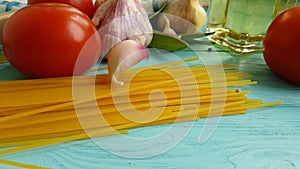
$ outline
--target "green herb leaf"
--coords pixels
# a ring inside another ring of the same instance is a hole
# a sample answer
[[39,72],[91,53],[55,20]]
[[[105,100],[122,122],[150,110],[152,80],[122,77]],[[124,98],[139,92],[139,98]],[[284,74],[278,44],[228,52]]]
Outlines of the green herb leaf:
[[149,46],[149,47],[161,49],[173,52],[174,51],[182,50],[183,49],[189,46],[190,45],[186,42],[182,40],[169,35],[162,32],[156,31],[153,32],[153,37],[152,41]]

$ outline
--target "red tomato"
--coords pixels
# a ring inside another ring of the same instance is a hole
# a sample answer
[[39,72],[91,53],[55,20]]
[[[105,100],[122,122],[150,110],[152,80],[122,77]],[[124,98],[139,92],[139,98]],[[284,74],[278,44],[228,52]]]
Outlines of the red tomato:
[[268,28],[264,42],[264,58],[266,62],[270,69],[288,81],[296,84],[300,84],[300,41],[299,43],[300,37],[300,6],[298,6],[293,8],[289,9],[282,13],[277,17],[275,19]]
[[77,9],[68,5],[56,3],[40,3],[23,8],[15,13],[6,23],[3,30],[3,45],[4,53],[11,65],[21,72],[22,72],[30,77],[40,78],[64,76],[79,75],[85,72],[95,65],[100,55],[101,49],[101,43],[99,35],[95,27],[87,15],[86,15]]
[[70,5],[77,8],[86,14],[91,18],[93,17],[95,10],[93,2],[93,0],[28,0],[28,4],[30,5],[38,3],[62,3]]

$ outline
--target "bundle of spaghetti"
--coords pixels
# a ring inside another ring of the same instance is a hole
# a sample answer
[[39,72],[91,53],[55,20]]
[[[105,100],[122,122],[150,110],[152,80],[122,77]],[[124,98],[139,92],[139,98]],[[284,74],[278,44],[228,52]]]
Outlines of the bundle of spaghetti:
[[0,147],[7,149],[0,151],[0,156],[58,143],[103,136],[127,133],[129,129],[140,127],[193,121],[208,117],[233,115],[246,113],[248,109],[276,105],[282,102],[263,103],[261,99],[255,100],[246,97],[252,92],[236,89],[245,85],[256,84],[256,82],[249,80],[249,75],[239,71],[235,67],[227,65],[217,65],[205,66],[201,65],[187,66],[181,62],[189,62],[190,60],[182,61],[131,69],[122,73],[118,78],[125,83],[122,87],[110,83],[109,74],[99,74],[92,76],[62,77],[58,78],[4,81],[0,83]]

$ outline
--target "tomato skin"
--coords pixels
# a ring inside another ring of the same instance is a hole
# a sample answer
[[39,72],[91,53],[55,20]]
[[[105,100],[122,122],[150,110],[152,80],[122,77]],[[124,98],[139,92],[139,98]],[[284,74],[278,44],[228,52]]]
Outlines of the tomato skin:
[[300,6],[296,6],[298,7],[291,8],[282,13],[272,22],[267,31],[266,36],[264,40],[264,52],[263,52],[266,63],[272,71],[276,73],[283,78],[292,83],[300,84],[300,42],[299,44],[300,36]]
[[62,3],[70,5],[77,8],[86,14],[91,18],[92,18],[95,12],[95,8],[92,0],[28,0],[27,4],[30,5],[32,5],[38,3]]
[[43,78],[65,76],[79,75],[90,69],[98,60],[101,50],[101,43],[99,35],[95,27],[88,16],[75,8],[65,4],[45,3],[28,6],[16,12],[6,23],[3,30],[3,45],[4,53],[11,65],[21,72],[33,78]]

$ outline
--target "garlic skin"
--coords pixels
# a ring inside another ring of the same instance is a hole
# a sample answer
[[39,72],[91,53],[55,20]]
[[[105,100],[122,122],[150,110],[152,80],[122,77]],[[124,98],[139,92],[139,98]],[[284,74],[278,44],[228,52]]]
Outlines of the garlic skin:
[[170,20],[168,19],[166,15],[162,15],[163,19],[164,17],[165,25],[163,31],[165,33],[176,38],[180,38],[175,31],[175,30],[172,29],[170,24]]
[[121,86],[123,85],[123,82],[118,79],[119,75],[124,71],[143,60],[150,57],[150,51],[144,46],[138,42],[134,40],[124,40],[112,48],[109,55],[108,60],[108,68],[112,83]]
[[107,55],[112,48],[119,43],[124,40],[134,40],[145,46],[149,45],[152,39],[153,35],[153,30],[146,11],[145,11],[140,0],[100,0],[100,6],[96,11],[94,16],[92,20],[94,24],[98,27],[99,32],[102,39],[103,47],[103,55]]
[[[159,17],[157,22],[157,26],[159,30],[164,30],[167,22],[170,22],[170,26],[176,33],[181,34],[195,33],[200,31],[206,23],[207,17],[207,15],[204,9],[200,4],[199,0],[175,0],[170,3]],[[168,20],[165,19],[167,18]]]

